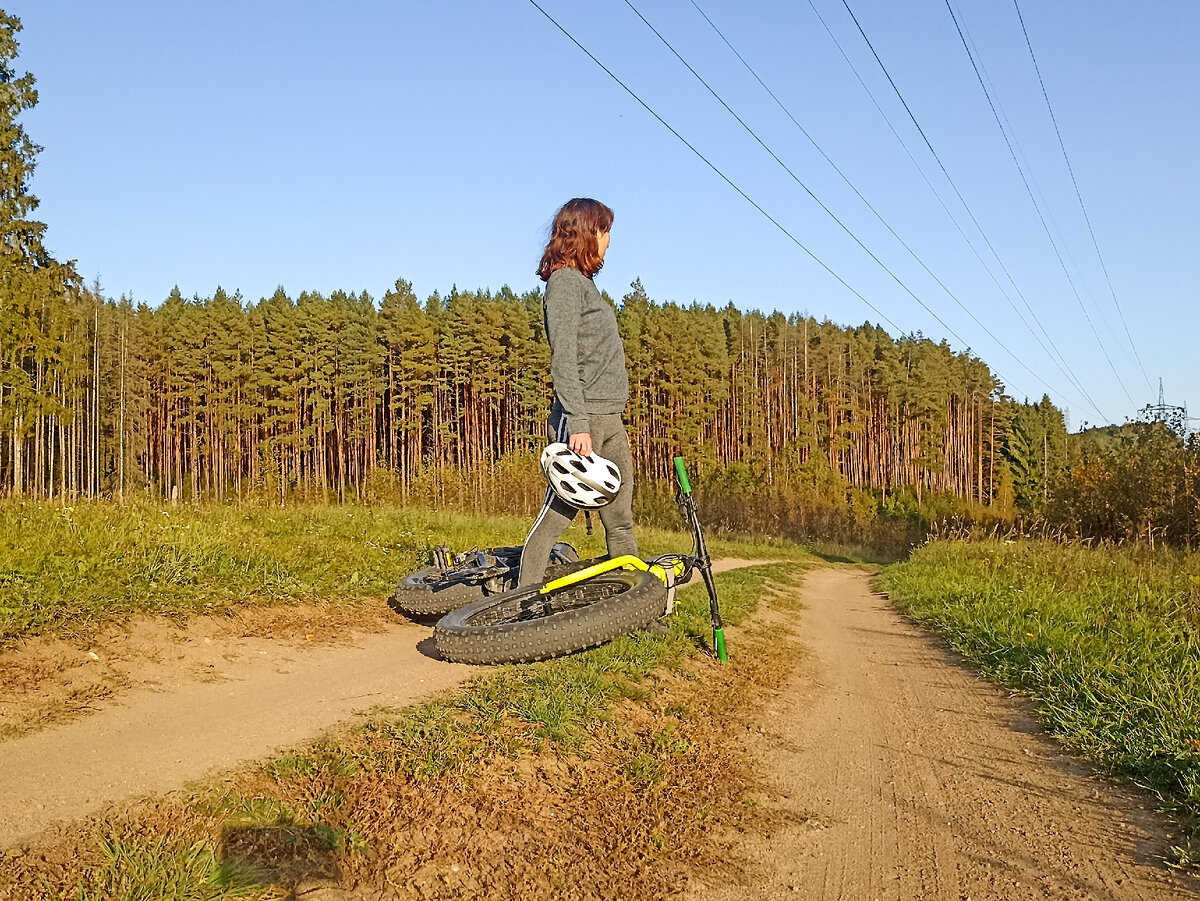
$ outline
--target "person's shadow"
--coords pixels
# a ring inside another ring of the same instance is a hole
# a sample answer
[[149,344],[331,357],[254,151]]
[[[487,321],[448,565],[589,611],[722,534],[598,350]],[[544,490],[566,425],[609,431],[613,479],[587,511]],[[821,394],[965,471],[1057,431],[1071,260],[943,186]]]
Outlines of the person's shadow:
[[232,883],[244,882],[246,888],[268,884],[292,893],[300,884],[315,880],[339,882],[342,874],[337,854],[347,841],[346,831],[321,823],[305,826],[287,823],[273,825],[224,827],[218,851],[222,871]]

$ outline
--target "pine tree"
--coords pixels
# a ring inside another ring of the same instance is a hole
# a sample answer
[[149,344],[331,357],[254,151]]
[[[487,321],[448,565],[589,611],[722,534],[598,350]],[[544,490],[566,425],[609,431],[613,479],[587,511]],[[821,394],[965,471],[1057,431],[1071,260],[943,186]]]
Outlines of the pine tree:
[[19,47],[16,36],[22,27],[19,19],[0,9],[0,148],[0,247],[5,257],[4,264],[6,268],[20,262],[42,267],[52,263],[42,244],[45,225],[27,218],[40,204],[28,189],[35,165],[35,158],[42,148],[33,143],[18,120],[21,113],[34,107],[38,100],[34,76],[28,72],[18,76],[13,67]]
[[62,309],[67,291],[77,283],[72,266],[56,264],[42,244],[45,225],[30,218],[39,202],[29,189],[39,147],[34,144],[18,120],[21,114],[35,106],[38,98],[32,73],[17,74],[14,65],[20,48],[16,37],[22,27],[19,19],[0,9],[0,431],[8,438],[0,452],[3,483],[12,494],[44,493],[53,478],[46,468],[55,456],[55,423],[64,415],[57,388],[56,369],[61,346],[55,333],[64,318]]
[[384,354],[386,395],[385,414],[385,443],[390,466],[399,473],[403,484],[407,486],[432,451],[437,379],[436,333],[432,317],[419,303],[409,283],[400,279],[383,298],[379,313],[380,325],[379,338]]

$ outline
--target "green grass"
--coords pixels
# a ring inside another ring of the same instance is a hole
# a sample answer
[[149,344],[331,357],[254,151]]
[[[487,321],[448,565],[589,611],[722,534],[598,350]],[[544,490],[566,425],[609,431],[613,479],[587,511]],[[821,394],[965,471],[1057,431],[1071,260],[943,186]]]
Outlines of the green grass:
[[430,544],[433,521],[404,511],[322,508],[303,510],[126,506],[97,503],[72,507],[11,504],[0,505],[0,642],[49,630],[79,630],[139,613],[173,615],[213,612],[238,604],[285,603],[320,600],[326,603],[354,603],[387,591],[398,571],[410,568]]
[[[0,643],[46,631],[81,632],[140,613],[175,616],[217,612],[238,605],[317,603],[325,605],[352,605],[389,595],[403,575],[425,564],[432,546],[443,543],[455,549],[523,543],[532,519],[522,516],[482,517],[397,508],[353,506],[299,508],[122,506],[98,502],[69,507],[10,502],[0,504]],[[782,543],[749,542],[723,538],[712,541],[712,554],[795,559],[799,551]],[[639,530],[646,554],[688,550],[687,536],[659,530]],[[604,553],[600,523],[592,536],[585,535],[581,516],[566,536],[585,557]]]
[[270,891],[269,875],[243,864],[222,861],[212,844],[201,841],[176,841],[166,838],[132,841],[106,836],[100,840],[104,863],[92,869],[77,885],[74,892],[66,896],[50,893],[51,897],[75,901],[218,901],[229,899],[261,898]]
[[1138,548],[1093,548],[1042,541],[937,541],[918,550],[909,562],[886,569],[881,583],[907,614],[936,628],[990,677],[1029,694],[1047,731],[1110,773],[1121,775],[1153,790],[1189,828],[1192,844],[1177,849],[1181,861],[1194,861],[1200,838],[1200,555]]

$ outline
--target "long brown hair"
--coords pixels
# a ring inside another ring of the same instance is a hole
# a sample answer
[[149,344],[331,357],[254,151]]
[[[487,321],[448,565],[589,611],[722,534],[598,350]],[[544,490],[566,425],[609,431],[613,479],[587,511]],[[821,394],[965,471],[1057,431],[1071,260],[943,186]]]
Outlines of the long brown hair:
[[569,266],[577,269],[590,278],[601,269],[603,262],[599,252],[597,233],[611,231],[614,215],[612,210],[602,203],[590,198],[574,198],[565,203],[556,214],[550,232],[550,236],[536,273],[546,282],[552,273],[558,269]]

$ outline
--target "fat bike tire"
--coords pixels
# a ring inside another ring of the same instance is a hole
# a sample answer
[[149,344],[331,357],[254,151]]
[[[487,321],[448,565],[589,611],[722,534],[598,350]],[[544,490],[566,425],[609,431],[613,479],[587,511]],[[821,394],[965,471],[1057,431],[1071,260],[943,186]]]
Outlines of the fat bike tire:
[[[481,598],[488,594],[498,594],[499,590],[490,590],[484,581],[467,576],[458,579],[446,578],[437,566],[429,566],[412,573],[402,579],[396,588],[391,606],[406,616],[440,616]],[[547,573],[547,579],[558,578],[589,565],[595,561],[580,561],[576,549],[567,543],[555,543]],[[521,547],[498,548],[496,556],[503,559],[520,560]],[[515,586],[517,570],[515,566],[503,581],[503,591]]]
[[435,625],[434,640],[441,657],[454,662],[477,664],[523,663],[556,657],[597,646],[644,626],[663,615],[665,604],[665,585],[647,572],[617,570],[597,576],[549,595],[540,595],[540,585],[524,587],[476,601],[446,615]]
[[434,565],[417,571],[405,577],[398,585],[395,593],[393,606],[401,613],[412,616],[440,615],[479,598],[483,593],[482,583],[467,581],[440,582],[437,578],[442,571]]

